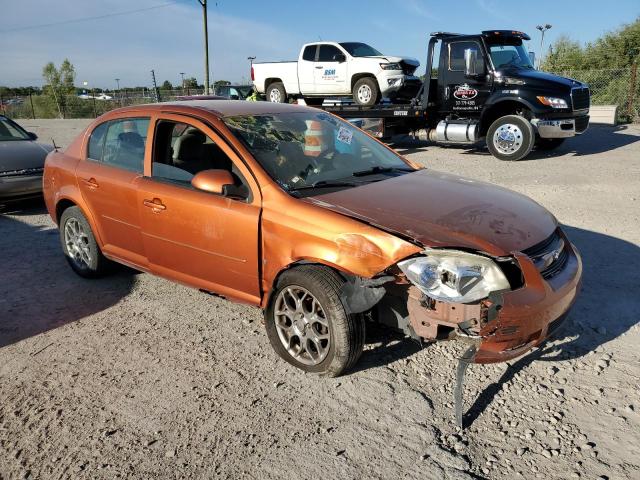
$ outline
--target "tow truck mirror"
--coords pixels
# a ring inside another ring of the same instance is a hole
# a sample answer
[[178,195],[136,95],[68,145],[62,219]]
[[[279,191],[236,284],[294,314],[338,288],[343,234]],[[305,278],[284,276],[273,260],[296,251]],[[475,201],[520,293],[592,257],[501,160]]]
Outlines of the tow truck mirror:
[[531,64],[531,65],[535,67],[536,63],[536,61],[535,52],[531,51],[528,52],[528,53]]
[[333,54],[333,61],[337,61],[337,62],[341,63],[346,61],[346,57],[343,53]]
[[477,69],[477,59],[478,53],[476,49],[465,49],[464,52],[465,68],[464,72],[466,77],[473,77],[478,74]]

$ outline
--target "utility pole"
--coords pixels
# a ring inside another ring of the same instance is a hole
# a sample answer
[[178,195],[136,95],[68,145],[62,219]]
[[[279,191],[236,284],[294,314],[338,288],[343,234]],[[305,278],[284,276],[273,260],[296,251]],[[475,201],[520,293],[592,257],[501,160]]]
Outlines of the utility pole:
[[546,30],[552,29],[552,25],[548,24],[544,24],[546,25],[537,25],[536,28],[537,29],[542,32],[541,33],[540,54],[538,61],[538,68],[541,68],[540,67],[544,53],[543,47],[544,43],[544,37]]
[[184,72],[180,72],[181,78],[181,88],[184,92],[185,87],[184,78],[184,74],[185,74]]
[[204,92],[205,96],[209,94],[209,62],[208,39],[208,32],[207,9],[207,0],[197,0],[203,8],[204,39],[205,61],[205,73]]
[[120,106],[122,106],[122,97],[120,94],[120,87],[119,83],[120,79],[118,78],[115,79],[115,80],[117,83],[117,96],[119,100]]
[[155,74],[154,70],[151,70],[152,80],[153,85],[154,89],[154,93],[156,102],[160,102],[160,94],[159,90],[157,86]]

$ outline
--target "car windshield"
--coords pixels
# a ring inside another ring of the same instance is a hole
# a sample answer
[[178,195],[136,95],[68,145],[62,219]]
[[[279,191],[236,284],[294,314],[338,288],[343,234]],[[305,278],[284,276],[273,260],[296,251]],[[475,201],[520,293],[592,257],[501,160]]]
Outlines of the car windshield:
[[491,58],[496,69],[513,68],[518,68],[533,69],[529,55],[521,39],[511,39],[510,41],[499,43],[489,43],[489,46]]
[[249,115],[226,117],[224,121],[231,131],[248,149],[269,175],[286,191],[302,195],[303,190],[307,196],[327,187],[347,188],[373,181],[379,181],[391,176],[400,175],[414,170],[395,153],[352,125],[324,112],[305,111],[292,113],[278,113],[253,116]]
[[15,123],[8,119],[0,116],[0,141],[30,140],[28,133]]
[[366,44],[358,42],[347,42],[343,43],[340,43],[340,46],[346,50],[351,56],[356,57],[377,56],[381,56],[382,54],[374,48]]

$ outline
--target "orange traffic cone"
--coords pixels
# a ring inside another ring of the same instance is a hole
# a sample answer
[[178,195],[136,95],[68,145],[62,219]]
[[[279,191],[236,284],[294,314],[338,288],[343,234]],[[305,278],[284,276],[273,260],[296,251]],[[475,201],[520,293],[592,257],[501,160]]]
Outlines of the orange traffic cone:
[[322,152],[322,148],[325,142],[325,135],[323,131],[321,122],[311,120],[313,121],[307,121],[307,129],[304,137],[305,141],[304,152],[305,156],[318,157]]

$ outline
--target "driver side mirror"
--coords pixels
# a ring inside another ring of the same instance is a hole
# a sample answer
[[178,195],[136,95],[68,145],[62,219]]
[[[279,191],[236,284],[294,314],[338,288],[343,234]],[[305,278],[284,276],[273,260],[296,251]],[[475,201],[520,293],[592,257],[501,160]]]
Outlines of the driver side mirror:
[[464,63],[465,61],[464,75],[467,77],[474,77],[478,75],[477,69],[477,65],[478,53],[476,49],[464,49]]
[[337,62],[341,63],[346,61],[346,57],[343,53],[333,54],[333,61],[337,61]]
[[31,140],[37,140],[38,136],[33,132],[27,132],[28,135]]
[[207,170],[204,170],[196,174],[191,180],[191,185],[195,188],[199,190],[214,194],[223,195],[225,191],[225,187],[234,186],[234,180],[232,175],[228,170],[214,169]]

